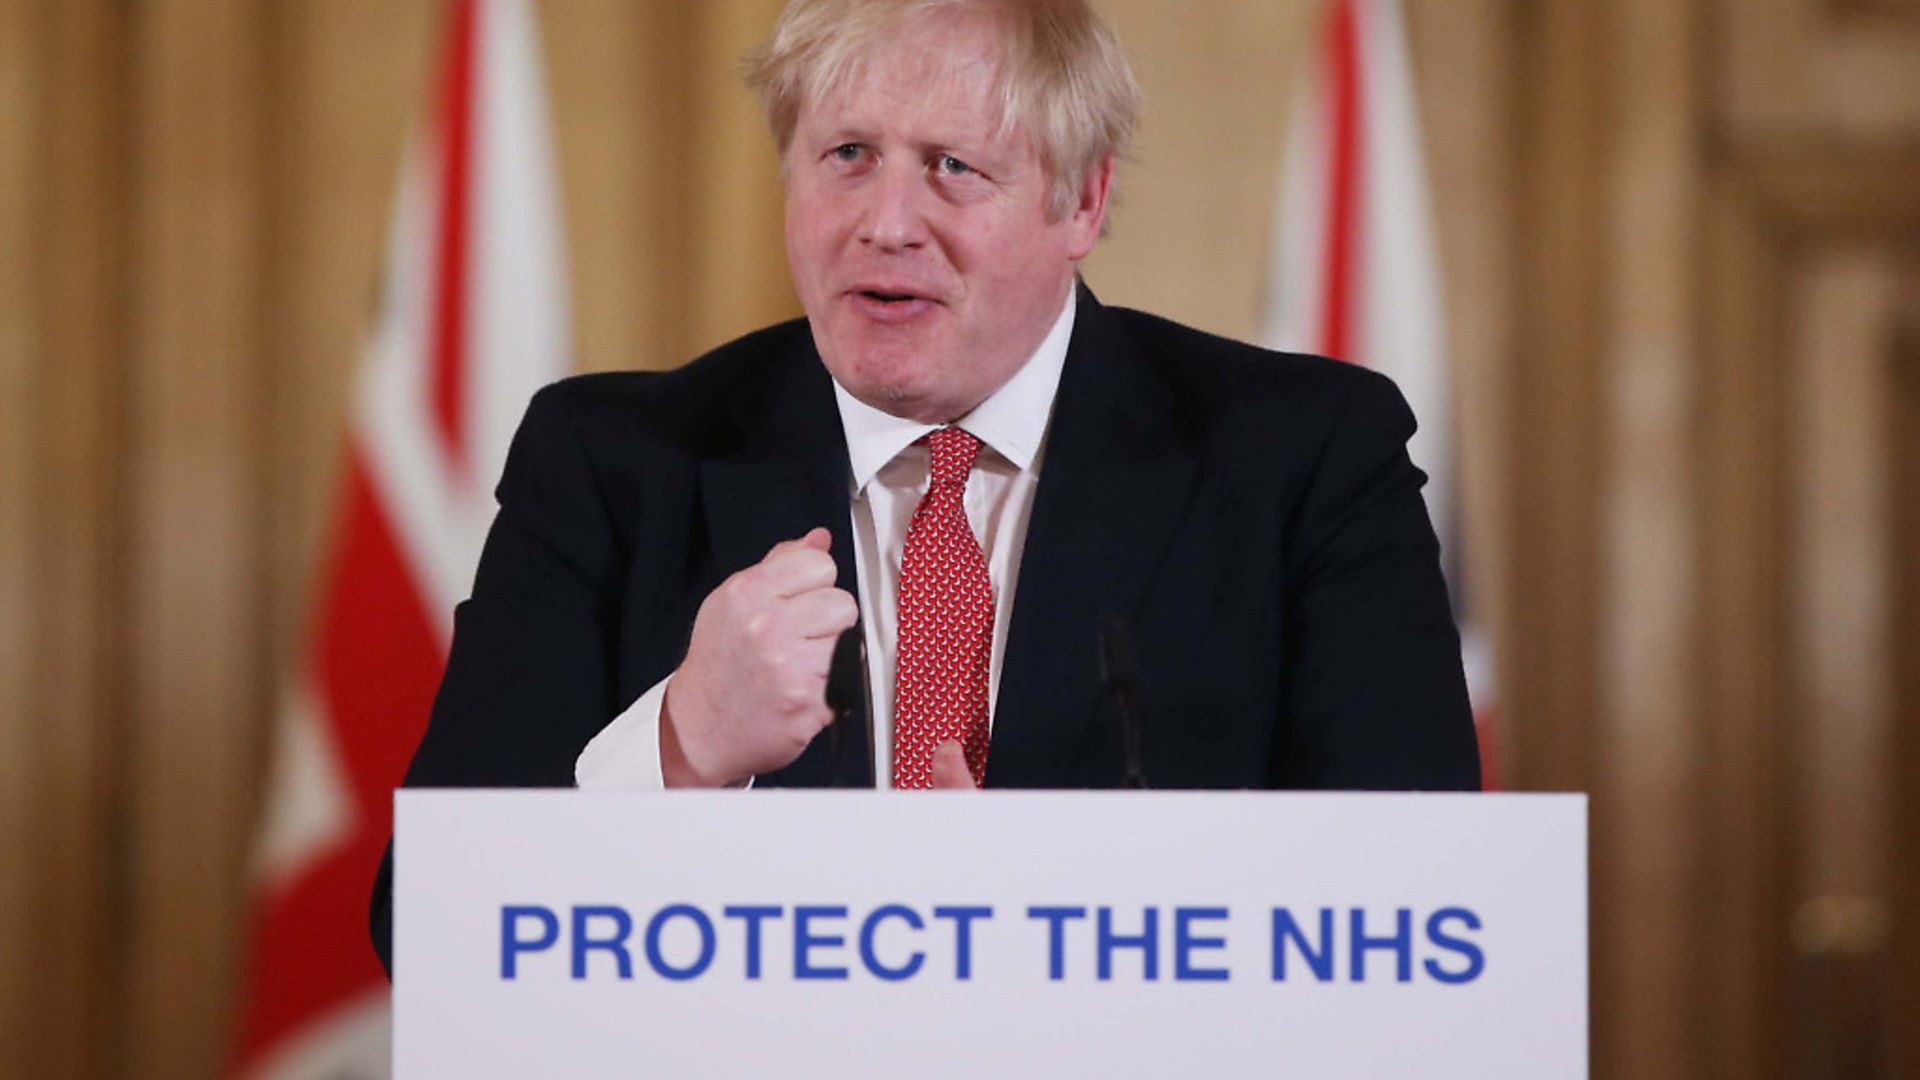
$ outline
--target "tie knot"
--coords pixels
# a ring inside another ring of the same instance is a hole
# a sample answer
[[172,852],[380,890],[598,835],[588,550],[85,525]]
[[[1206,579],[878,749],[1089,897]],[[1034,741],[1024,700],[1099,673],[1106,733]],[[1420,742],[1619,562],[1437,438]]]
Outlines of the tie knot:
[[931,458],[931,484],[936,487],[951,485],[964,486],[981,448],[980,440],[958,427],[946,426],[929,433],[925,438],[929,446]]

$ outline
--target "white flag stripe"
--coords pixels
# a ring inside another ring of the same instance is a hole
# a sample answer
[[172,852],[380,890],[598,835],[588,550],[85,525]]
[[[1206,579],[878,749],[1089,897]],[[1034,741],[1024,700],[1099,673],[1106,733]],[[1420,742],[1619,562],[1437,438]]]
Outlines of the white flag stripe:
[[1456,544],[1451,459],[1451,409],[1445,316],[1427,193],[1427,182],[1409,50],[1399,3],[1364,0],[1356,5],[1362,84],[1364,147],[1363,243],[1361,305],[1355,327],[1363,362],[1395,379],[1421,424],[1409,447],[1410,456],[1428,473],[1427,502],[1443,544]]
[[282,1045],[251,1074],[251,1080],[373,1080],[390,1075],[392,1053],[392,1020],[387,994],[363,998],[329,1015],[318,1018],[297,1037]]
[[[1421,424],[1408,450],[1428,476],[1427,503],[1444,543],[1452,540],[1452,497],[1445,327],[1407,43],[1398,5],[1390,0],[1355,0],[1361,142],[1359,211],[1363,238],[1358,255],[1359,281],[1347,290],[1354,299],[1351,355],[1339,358],[1363,364],[1393,377]],[[1299,78],[1286,145],[1263,344],[1291,352],[1317,352],[1324,348],[1328,276],[1327,255],[1333,198],[1333,58],[1320,51]]]
[[[490,5],[484,15],[491,27],[482,34],[479,60],[483,77],[477,102],[474,166],[476,227],[474,241],[468,400],[473,476],[480,489],[476,496],[491,518],[491,489],[505,462],[506,451],[532,393],[572,369],[564,252],[553,147],[545,119],[544,78],[532,11],[525,2]],[[463,564],[470,576],[473,562]]]
[[[1329,347],[1329,296],[1348,296],[1346,356],[1339,357],[1377,369],[1395,380],[1420,423],[1408,454],[1430,476],[1424,494],[1455,585],[1464,564],[1458,553],[1463,544],[1445,311],[1408,36],[1399,0],[1326,0],[1326,31],[1298,80],[1287,139],[1275,222],[1263,344],[1293,352],[1317,352]],[[1487,726],[1496,694],[1490,650],[1473,606],[1462,606],[1462,655],[1470,694],[1482,721],[1483,751],[1491,755]],[[1348,187],[1336,188],[1335,157],[1340,135],[1339,56],[1347,37],[1334,31],[1342,17],[1350,18],[1354,74],[1353,117],[1360,139]],[[1341,194],[1357,195],[1358,234],[1347,266],[1336,269],[1331,255]],[[1496,777],[1496,764],[1488,755],[1482,765]],[[1332,280],[1341,269],[1350,277]]]
[[339,754],[306,679],[297,677],[276,714],[267,792],[261,812],[262,818],[252,871],[259,888],[270,891],[282,886],[294,871],[321,852],[333,848],[352,826],[352,813]]
[[1321,347],[1321,324],[1325,302],[1323,275],[1328,225],[1329,145],[1326,81],[1331,78],[1326,58],[1318,54],[1297,80],[1282,167],[1280,209],[1274,220],[1273,259],[1266,309],[1268,315],[1262,341],[1271,347],[1294,352],[1317,352]]
[[433,426],[428,370],[432,353],[439,186],[425,179],[443,175],[445,148],[434,144],[411,155],[390,232],[387,311],[359,402],[369,463],[444,639],[450,635],[452,610],[470,591],[474,567],[495,510],[491,490],[531,393],[571,370],[563,248],[537,38],[526,0],[487,0],[480,8],[470,176],[474,187],[470,207],[465,399],[470,459],[463,468],[449,460]]
[[432,350],[439,186],[432,181],[441,173],[440,149],[410,151],[390,229],[383,303],[360,386],[355,425],[380,502],[389,515],[416,584],[444,642],[450,638],[452,605],[465,595],[485,524],[466,479],[449,466],[432,424],[429,371]]

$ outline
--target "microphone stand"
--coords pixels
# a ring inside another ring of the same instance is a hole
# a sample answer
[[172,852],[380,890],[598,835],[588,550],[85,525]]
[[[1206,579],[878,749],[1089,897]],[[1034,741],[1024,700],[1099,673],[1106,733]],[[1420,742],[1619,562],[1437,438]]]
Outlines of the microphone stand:
[[[857,623],[841,633],[835,644],[826,685],[826,702],[835,716],[827,730],[833,787],[873,786],[872,767],[872,712],[871,693],[866,676],[867,664],[864,636],[861,625]],[[862,702],[866,707],[866,765],[857,771],[850,768],[844,757],[847,721],[851,714]]]
[[1133,643],[1125,622],[1117,614],[1103,619],[1098,636],[1103,695],[1111,702],[1119,723],[1122,737],[1123,767],[1122,789],[1145,790],[1148,786],[1144,774],[1142,743],[1142,728],[1136,706],[1138,679]]

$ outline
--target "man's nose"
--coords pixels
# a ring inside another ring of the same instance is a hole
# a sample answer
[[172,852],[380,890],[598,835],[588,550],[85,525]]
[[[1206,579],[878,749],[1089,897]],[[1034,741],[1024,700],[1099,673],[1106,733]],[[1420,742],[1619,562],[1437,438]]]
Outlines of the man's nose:
[[883,162],[874,175],[869,191],[870,198],[860,237],[863,243],[885,252],[911,250],[923,246],[927,242],[926,191],[921,172],[908,162]]

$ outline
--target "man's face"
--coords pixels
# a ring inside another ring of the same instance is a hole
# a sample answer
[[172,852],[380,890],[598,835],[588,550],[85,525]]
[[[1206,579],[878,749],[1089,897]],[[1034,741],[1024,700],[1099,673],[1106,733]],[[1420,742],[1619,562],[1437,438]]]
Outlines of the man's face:
[[1090,251],[1100,232],[1110,169],[1089,180],[1075,210],[1058,221],[1047,220],[1048,177],[1024,132],[997,133],[1000,113],[994,96],[1001,47],[991,24],[977,16],[924,21],[880,43],[846,92],[802,107],[785,162],[786,240],[791,273],[821,355],[835,379],[859,400],[889,413],[933,424],[958,419],[1004,385],[1038,346],[1068,298],[1075,264]]

